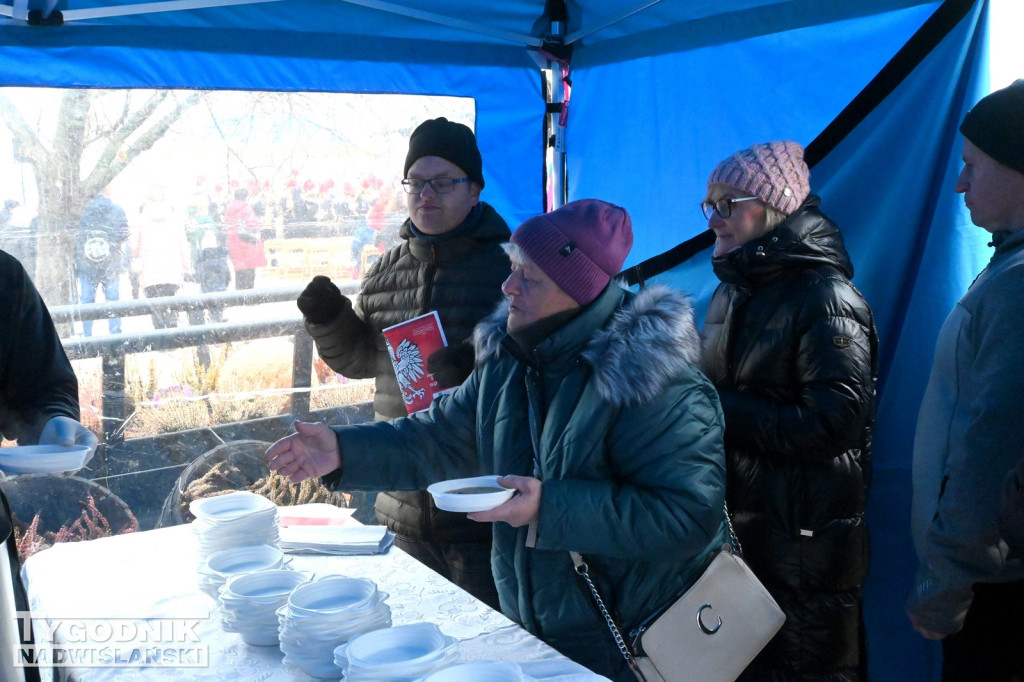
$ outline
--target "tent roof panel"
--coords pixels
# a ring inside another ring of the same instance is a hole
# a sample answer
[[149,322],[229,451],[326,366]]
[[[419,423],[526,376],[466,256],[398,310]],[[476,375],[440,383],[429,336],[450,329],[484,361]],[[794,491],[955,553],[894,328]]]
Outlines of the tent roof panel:
[[[133,0],[61,0],[56,7],[69,15],[63,27],[28,27],[18,19],[0,19],[16,30],[6,41],[67,43],[60,38],[73,28],[103,31],[99,38],[116,41],[108,28],[160,29],[160,43],[174,49],[192,49],[195,44],[211,41],[209,33],[187,41],[182,29],[220,31],[219,40],[238,50],[240,41],[252,52],[292,52],[296,44],[312,45],[322,50],[332,42],[352,43],[365,53],[406,58],[410,49],[396,49],[388,40],[445,45],[448,50],[426,49],[433,61],[443,53],[449,63],[468,63],[480,54],[464,52],[467,45],[498,47],[520,46],[539,39],[547,29],[544,0],[509,0],[499,3],[466,3],[461,0],[434,0],[427,6],[419,0],[254,0],[158,0],[150,3]],[[631,51],[649,54],[681,50],[923,4],[930,0],[771,0],[694,0],[687,2],[667,0],[569,0],[567,40],[611,48],[616,60],[625,42]],[[99,8],[143,13],[87,19],[75,17]],[[234,5],[180,9],[188,2],[244,2]],[[28,7],[44,7],[44,0],[30,0]],[[0,11],[17,12],[10,4],[1,3]],[[372,35],[369,45],[360,43]],[[174,11],[158,11],[166,6]],[[124,44],[123,39],[109,44]]]

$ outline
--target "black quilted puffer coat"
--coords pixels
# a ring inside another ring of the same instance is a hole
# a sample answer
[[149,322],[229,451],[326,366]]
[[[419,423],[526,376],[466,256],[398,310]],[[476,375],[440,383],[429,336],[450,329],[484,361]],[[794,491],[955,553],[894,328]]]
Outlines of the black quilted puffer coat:
[[[492,207],[482,201],[466,220],[476,219],[476,225],[467,229],[461,225],[456,236],[431,242],[413,234],[408,219],[399,231],[403,242],[389,250],[367,271],[353,306],[326,324],[305,323],[322,359],[335,371],[349,378],[375,378],[374,410],[379,421],[408,415],[381,330],[436,309],[449,345],[458,344],[470,338],[477,323],[490,314],[503,297],[500,286],[510,273],[509,260],[501,245],[512,236],[508,225]],[[490,542],[490,526],[469,521],[462,515],[437,510],[426,491],[378,494],[376,511],[393,531],[410,538],[422,538],[424,524],[430,525],[438,542]]]
[[818,197],[811,197],[779,227],[712,262],[720,282],[706,316],[703,368],[720,394],[726,421],[727,499],[746,560],[786,613],[786,624],[741,679],[760,680],[857,680],[860,672],[861,589],[868,566],[868,540],[864,512],[870,461],[870,438],[874,418],[877,341],[871,309],[850,280],[854,271],[837,226],[818,209]]
[[4,251],[0,251],[0,433],[6,439],[18,441],[20,445],[36,444],[46,422],[57,415],[79,420],[78,382],[44,302],[20,261]]

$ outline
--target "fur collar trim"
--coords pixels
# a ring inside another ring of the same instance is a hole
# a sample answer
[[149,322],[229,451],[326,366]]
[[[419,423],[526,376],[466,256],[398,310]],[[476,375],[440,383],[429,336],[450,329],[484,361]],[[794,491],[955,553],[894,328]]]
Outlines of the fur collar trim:
[[[635,405],[659,394],[672,380],[689,367],[699,363],[701,348],[700,337],[695,324],[693,307],[688,295],[659,285],[652,285],[635,294],[628,293],[623,305],[589,340],[580,356],[593,368],[595,385],[601,397],[619,406]],[[506,328],[508,303],[506,299],[493,313],[476,327],[473,338],[478,365],[501,354],[501,343],[507,334]]]

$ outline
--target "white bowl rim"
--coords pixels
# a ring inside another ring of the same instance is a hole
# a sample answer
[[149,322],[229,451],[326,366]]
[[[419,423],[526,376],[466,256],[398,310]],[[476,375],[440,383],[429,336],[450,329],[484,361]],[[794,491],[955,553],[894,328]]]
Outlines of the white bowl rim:
[[[210,519],[223,520],[234,519],[256,513],[266,512],[272,509],[276,511],[276,506],[272,501],[265,497],[249,491],[240,490],[190,501],[189,510],[197,519],[201,517]],[[222,511],[211,510],[206,508],[238,503],[241,502],[241,508]]]
[[[297,585],[295,589],[290,593],[287,604],[290,609],[307,613],[328,613],[359,608],[376,597],[379,591],[375,582],[366,578],[334,574],[329,575]],[[344,582],[370,588],[369,592],[356,601],[335,608],[312,608],[296,603],[296,599],[302,599],[307,592],[314,592],[318,594],[328,588],[330,584]]]
[[[456,640],[445,635],[436,624],[429,622],[416,623],[369,631],[353,638],[345,644],[335,648],[335,656],[342,655],[349,663],[361,667],[382,667],[382,665],[407,665],[419,659],[431,657],[453,645]],[[366,657],[394,647],[416,641],[427,641],[433,647],[417,657],[387,664],[375,664]]]
[[[207,558],[205,564],[209,570],[218,573],[234,574],[238,571],[215,567],[214,564],[234,558],[254,557],[258,559],[265,557],[275,560],[283,560],[284,552],[278,547],[264,543],[254,543],[225,548],[211,553]],[[243,572],[249,573],[254,571],[251,569]]]
[[286,568],[269,568],[256,571],[231,575],[225,583],[225,588],[234,598],[243,599],[259,598],[266,595],[254,595],[243,592],[236,591],[236,587],[242,590],[246,589],[247,583],[253,582],[262,585],[263,589],[280,586],[283,592],[289,592],[299,585],[310,581],[313,577],[312,572],[304,571],[297,571]]
[[498,475],[491,475],[447,480],[431,484],[427,488],[438,508],[448,511],[463,512],[483,511],[492,509],[510,499],[516,491],[510,488],[495,492],[465,495],[450,495],[448,491],[463,487],[481,486],[494,487],[502,487],[497,483]]
[[37,445],[15,446],[0,448],[0,470],[5,470],[12,474],[19,473],[59,473],[81,469],[91,448],[86,445],[77,445],[65,446],[49,444],[45,445]]
[[55,444],[37,444],[35,445],[11,446],[0,448],[0,458],[37,457],[65,457],[73,453],[86,453],[91,447],[87,445],[77,444],[67,446]]

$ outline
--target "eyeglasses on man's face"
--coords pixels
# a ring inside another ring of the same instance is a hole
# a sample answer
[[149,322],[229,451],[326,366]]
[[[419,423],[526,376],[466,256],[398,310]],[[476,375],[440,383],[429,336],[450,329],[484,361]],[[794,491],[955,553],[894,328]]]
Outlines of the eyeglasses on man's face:
[[733,203],[756,200],[760,197],[752,196],[750,197],[730,198],[724,197],[714,202],[705,201],[701,202],[701,209],[706,220],[710,220],[713,213],[717,213],[721,218],[726,219],[730,217]]
[[421,193],[425,186],[429,185],[433,191],[439,194],[444,194],[451,193],[457,184],[469,182],[469,178],[465,177],[455,179],[451,178],[441,177],[439,178],[427,179],[409,178],[403,179],[401,183],[405,191],[410,194],[417,194]]

